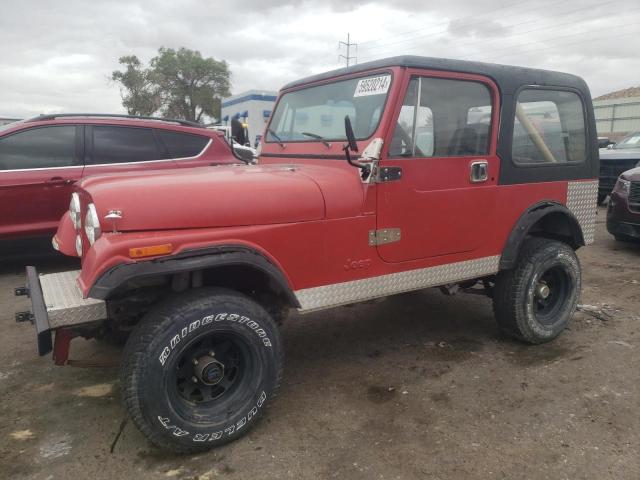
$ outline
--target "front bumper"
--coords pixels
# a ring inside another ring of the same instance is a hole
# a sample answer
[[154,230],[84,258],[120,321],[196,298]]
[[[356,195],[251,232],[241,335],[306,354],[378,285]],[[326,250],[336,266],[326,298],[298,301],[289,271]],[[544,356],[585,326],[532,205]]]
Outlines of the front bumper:
[[622,195],[618,192],[614,191],[611,195],[607,210],[607,215],[606,224],[608,232],[615,236],[619,236],[640,239],[640,211],[632,210],[629,205],[628,196]]
[[106,303],[102,300],[83,298],[76,281],[79,271],[71,271],[42,275],[38,275],[35,267],[29,265],[26,269],[27,282],[25,288],[16,288],[15,295],[28,295],[31,300],[31,312],[23,312],[16,314],[16,321],[30,320],[36,328],[38,351],[39,355],[46,355],[52,351],[51,330],[104,320],[107,316]]
[[618,221],[614,219],[608,218],[606,223],[607,229],[609,233],[615,236],[619,236],[631,238],[640,239],[640,223],[634,223]]

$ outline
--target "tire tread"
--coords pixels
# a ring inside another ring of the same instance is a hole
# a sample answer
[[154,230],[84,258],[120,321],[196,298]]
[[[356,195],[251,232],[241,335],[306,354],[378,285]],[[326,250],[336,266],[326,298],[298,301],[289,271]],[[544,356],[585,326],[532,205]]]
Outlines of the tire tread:
[[[120,374],[123,402],[133,422],[146,438],[159,448],[180,453],[195,453],[209,450],[214,446],[218,446],[236,439],[239,435],[225,436],[223,441],[216,442],[212,445],[204,446],[193,445],[189,446],[176,442],[172,442],[152,428],[146,420],[143,411],[142,403],[138,393],[139,381],[149,346],[158,335],[173,322],[172,317],[180,313],[180,309],[192,309],[213,296],[218,296],[225,301],[238,302],[243,304],[248,301],[257,306],[253,300],[240,293],[230,290],[218,288],[201,288],[186,292],[164,301],[148,312],[131,334],[123,352]],[[255,418],[256,423],[272,401],[277,395],[281,383],[283,371],[283,348],[278,348],[278,365],[274,386],[272,391]]]
[[522,325],[523,320],[519,312],[519,301],[527,287],[527,277],[531,267],[535,266],[539,256],[546,250],[564,250],[575,256],[573,249],[567,243],[542,237],[528,237],[519,253],[516,265],[513,269],[501,271],[497,277],[493,294],[493,304],[494,314],[499,327],[504,333],[514,338],[527,343],[534,344],[544,343],[549,340],[538,337]]

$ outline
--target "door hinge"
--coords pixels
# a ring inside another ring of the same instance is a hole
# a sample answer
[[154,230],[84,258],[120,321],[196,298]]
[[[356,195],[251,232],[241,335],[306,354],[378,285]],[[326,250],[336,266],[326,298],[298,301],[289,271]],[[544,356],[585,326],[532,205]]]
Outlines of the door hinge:
[[379,173],[379,182],[387,182],[400,180],[402,176],[402,168],[398,167],[381,167]]
[[373,246],[386,244],[395,242],[400,241],[401,237],[401,228],[386,228],[388,229],[372,230],[369,231],[369,246]]

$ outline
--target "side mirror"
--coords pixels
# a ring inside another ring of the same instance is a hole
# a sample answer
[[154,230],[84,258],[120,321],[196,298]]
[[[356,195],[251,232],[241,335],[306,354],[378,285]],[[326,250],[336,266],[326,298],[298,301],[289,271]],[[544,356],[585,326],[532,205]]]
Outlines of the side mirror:
[[358,148],[356,140],[350,118],[347,114],[345,117],[345,130],[347,141],[348,147],[351,151],[358,152]]

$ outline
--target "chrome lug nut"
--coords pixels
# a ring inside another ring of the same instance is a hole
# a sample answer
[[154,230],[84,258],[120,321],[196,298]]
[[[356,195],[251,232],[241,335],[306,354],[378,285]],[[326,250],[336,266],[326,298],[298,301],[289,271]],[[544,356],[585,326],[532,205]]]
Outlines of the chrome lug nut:
[[537,297],[541,299],[545,299],[548,298],[551,292],[549,286],[543,283],[541,283],[536,287],[536,291],[535,293]]

